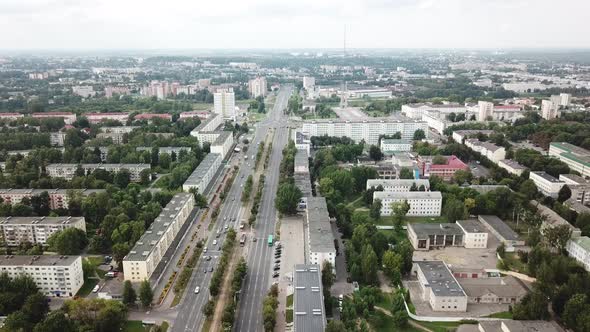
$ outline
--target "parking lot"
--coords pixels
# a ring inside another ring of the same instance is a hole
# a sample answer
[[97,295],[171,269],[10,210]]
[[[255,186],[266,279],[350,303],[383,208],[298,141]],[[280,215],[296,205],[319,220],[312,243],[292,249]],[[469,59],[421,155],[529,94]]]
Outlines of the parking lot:
[[413,261],[434,260],[442,260],[452,266],[479,269],[495,269],[497,265],[496,249],[500,242],[491,234],[488,233],[488,247],[485,249],[468,249],[461,247],[448,247],[441,249],[422,251],[414,250]]
[[475,178],[484,177],[489,177],[490,173],[489,169],[479,164],[478,164],[474,161],[470,161],[468,164],[471,172]]
[[304,248],[303,244],[304,242],[304,228],[303,217],[299,216],[292,217],[282,218],[280,232],[280,241],[282,246],[280,277],[279,276],[280,281],[290,280],[293,272],[294,265],[305,263]]
[[360,108],[356,107],[350,107],[344,108],[336,107],[332,109],[337,115],[340,118],[344,120],[350,120],[348,121],[356,120],[360,120],[368,118],[367,114],[364,113]]

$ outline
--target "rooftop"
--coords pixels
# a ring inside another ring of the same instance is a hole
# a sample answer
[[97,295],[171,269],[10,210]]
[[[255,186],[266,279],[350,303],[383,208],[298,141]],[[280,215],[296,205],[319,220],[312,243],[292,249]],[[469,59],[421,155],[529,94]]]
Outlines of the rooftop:
[[503,276],[505,277],[477,278],[462,278],[458,279],[461,286],[469,297],[482,297],[491,292],[499,297],[504,297],[523,296],[527,294],[527,290],[514,276]]
[[398,113],[394,113],[389,117],[384,117],[366,118],[355,120],[333,119],[321,119],[307,120],[303,122],[305,123],[365,123],[422,123],[425,121],[412,119],[402,115]]
[[71,265],[74,261],[80,258],[80,256],[48,255],[31,256],[29,255],[2,255],[0,258],[0,266],[67,266]]
[[478,220],[486,223],[506,240],[509,241],[517,241],[520,239],[517,233],[513,230],[503,221],[498,217],[494,215],[479,215]]
[[587,252],[590,252],[590,237],[584,236],[582,236],[580,237],[570,240],[575,243],[581,247]]
[[68,224],[81,222],[85,221],[84,217],[73,217],[70,216],[66,217],[4,217],[0,218],[0,225],[29,225],[34,224],[51,225]]
[[442,193],[437,191],[431,192],[418,192],[420,191],[412,192],[378,192],[373,193],[373,198],[384,199],[442,199]]
[[483,224],[476,219],[468,219],[466,220],[457,220],[456,223],[467,233],[482,233],[487,232],[487,230]]
[[422,239],[427,238],[431,235],[444,235],[448,236],[453,235],[463,235],[463,231],[461,229],[457,224],[453,223],[443,223],[439,224],[431,223],[409,223],[407,226],[412,229],[418,238]]
[[524,166],[513,160],[509,159],[503,159],[498,162],[503,163],[514,169],[521,169],[523,170],[528,168]]
[[130,251],[124,258],[125,261],[142,261],[146,259],[155,246],[166,233],[172,222],[180,212],[182,208],[193,195],[192,193],[177,193],[161,212],[159,216],[156,218]]
[[299,264],[295,266],[293,280],[294,293],[293,312],[294,332],[319,332],[324,331],[326,322],[321,277],[321,270],[319,265],[309,265]]
[[383,139],[382,142],[382,144],[412,144],[409,140],[399,139]]
[[435,295],[449,297],[458,296],[462,297],[466,296],[464,291],[443,261],[419,261],[414,263],[420,268],[428,284],[426,286],[430,287]]
[[554,183],[560,183],[564,182],[550,175],[543,171],[532,171],[531,174],[534,174],[542,178],[547,181]]
[[324,197],[307,197],[307,221],[309,226],[310,250],[312,252],[335,252],[335,249],[333,241],[333,235],[331,227],[329,213],[328,213],[326,201]]
[[590,151],[575,145],[565,142],[551,142],[549,147],[553,147],[558,148],[577,156],[590,156]]
[[495,332],[499,331],[508,332],[564,332],[565,330],[560,327],[556,322],[552,321],[528,321],[506,320],[501,321],[483,321],[479,322],[480,332]]
[[307,152],[306,150],[298,149],[295,155],[294,166],[296,170],[299,167],[308,167],[309,165],[309,161],[308,157]]
[[293,175],[294,180],[294,184],[300,189],[302,193],[302,197],[311,197],[312,195],[312,191],[311,182],[309,174],[305,174],[297,173]]
[[428,179],[368,179],[367,181],[366,188],[377,187],[380,185],[384,187],[390,186],[411,187],[414,183],[419,188],[422,184],[427,190],[430,186],[430,183]]
[[559,179],[567,183],[568,182],[578,184],[590,184],[590,180],[584,178],[584,177],[574,174],[559,174]]
[[202,129],[210,123],[214,119],[219,116],[219,115],[215,113],[211,113],[211,115],[200,123],[197,127],[192,130],[192,132],[197,132],[202,131]]
[[202,179],[205,175],[216,162],[221,158],[221,154],[210,153],[205,156],[201,162],[195,169],[187,179],[184,184],[187,185],[196,185],[200,183]]

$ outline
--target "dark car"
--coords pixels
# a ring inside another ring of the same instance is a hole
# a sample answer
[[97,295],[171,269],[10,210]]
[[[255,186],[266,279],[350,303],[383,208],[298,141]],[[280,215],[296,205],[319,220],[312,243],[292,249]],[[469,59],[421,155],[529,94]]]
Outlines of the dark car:
[[209,270],[209,272],[213,272],[213,267],[210,267]]
[[279,263],[282,261],[280,259],[276,259],[275,262],[275,263]]
[[277,271],[281,268],[279,267],[273,267],[275,268],[272,270]]
[[272,276],[274,277],[272,278],[275,278],[279,276],[279,272],[274,272]]

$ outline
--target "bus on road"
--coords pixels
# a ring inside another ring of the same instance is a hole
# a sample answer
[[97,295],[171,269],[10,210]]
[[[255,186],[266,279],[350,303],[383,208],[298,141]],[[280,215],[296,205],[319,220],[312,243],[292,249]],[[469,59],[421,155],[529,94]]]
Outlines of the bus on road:
[[268,246],[272,246],[273,244],[273,236],[272,234],[268,236]]

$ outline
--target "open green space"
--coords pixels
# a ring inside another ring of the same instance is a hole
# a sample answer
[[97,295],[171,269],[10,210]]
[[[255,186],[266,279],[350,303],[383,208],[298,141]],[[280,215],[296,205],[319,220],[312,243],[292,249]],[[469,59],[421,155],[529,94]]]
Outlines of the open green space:
[[76,295],[81,297],[85,297],[89,295],[94,287],[98,284],[99,280],[100,279],[91,278],[93,279],[87,279],[79,290]]
[[248,120],[251,122],[259,122],[265,119],[267,115],[267,113],[249,112],[248,113]]
[[129,321],[128,320],[124,328],[124,332],[145,332],[149,331],[149,328],[144,327],[141,321],[133,320]]
[[513,319],[513,315],[511,312],[505,311],[507,312],[501,312],[492,314],[486,317],[494,318],[509,319]]
[[208,110],[212,109],[214,105],[213,104],[205,103],[194,103],[191,105],[193,110]]

